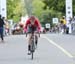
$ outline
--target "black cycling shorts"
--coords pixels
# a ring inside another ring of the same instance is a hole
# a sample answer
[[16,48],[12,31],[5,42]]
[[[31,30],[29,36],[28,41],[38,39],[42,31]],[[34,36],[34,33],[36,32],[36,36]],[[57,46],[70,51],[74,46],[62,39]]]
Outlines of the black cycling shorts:
[[28,27],[28,33],[32,33],[36,31],[37,30],[36,27]]

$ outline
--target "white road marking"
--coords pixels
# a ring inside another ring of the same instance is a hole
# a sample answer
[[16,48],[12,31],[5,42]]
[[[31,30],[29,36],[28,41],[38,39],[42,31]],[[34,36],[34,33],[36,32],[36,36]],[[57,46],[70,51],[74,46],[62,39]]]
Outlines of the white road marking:
[[54,45],[58,48],[69,57],[72,58],[73,58],[73,55],[66,50],[64,48],[57,44],[56,43],[45,36],[43,36],[41,37],[47,39],[50,43]]

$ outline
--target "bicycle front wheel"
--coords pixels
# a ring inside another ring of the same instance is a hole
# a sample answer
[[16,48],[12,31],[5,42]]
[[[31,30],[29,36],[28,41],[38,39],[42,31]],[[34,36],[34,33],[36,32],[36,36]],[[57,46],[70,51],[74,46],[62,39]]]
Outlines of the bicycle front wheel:
[[32,52],[31,55],[32,55],[31,59],[33,60],[34,52]]
[[31,50],[31,59],[33,59],[34,52],[35,50],[35,45],[33,40],[32,39]]

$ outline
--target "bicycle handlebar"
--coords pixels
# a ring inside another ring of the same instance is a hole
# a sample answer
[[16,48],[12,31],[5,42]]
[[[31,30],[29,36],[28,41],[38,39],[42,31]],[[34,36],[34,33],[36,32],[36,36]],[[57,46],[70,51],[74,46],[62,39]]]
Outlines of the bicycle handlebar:
[[[39,36],[40,38],[40,32],[37,32]],[[28,34],[26,31],[26,36],[27,38],[27,34]],[[36,32],[31,32],[34,33]]]

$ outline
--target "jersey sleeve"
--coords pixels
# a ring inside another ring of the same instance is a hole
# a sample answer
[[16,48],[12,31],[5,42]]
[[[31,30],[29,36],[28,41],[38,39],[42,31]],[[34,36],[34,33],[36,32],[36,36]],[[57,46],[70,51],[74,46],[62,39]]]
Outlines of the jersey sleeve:
[[38,31],[41,31],[41,25],[39,20],[35,20],[37,21]]
[[27,27],[29,23],[29,20],[27,20],[25,24],[24,31],[26,32],[27,31]]

